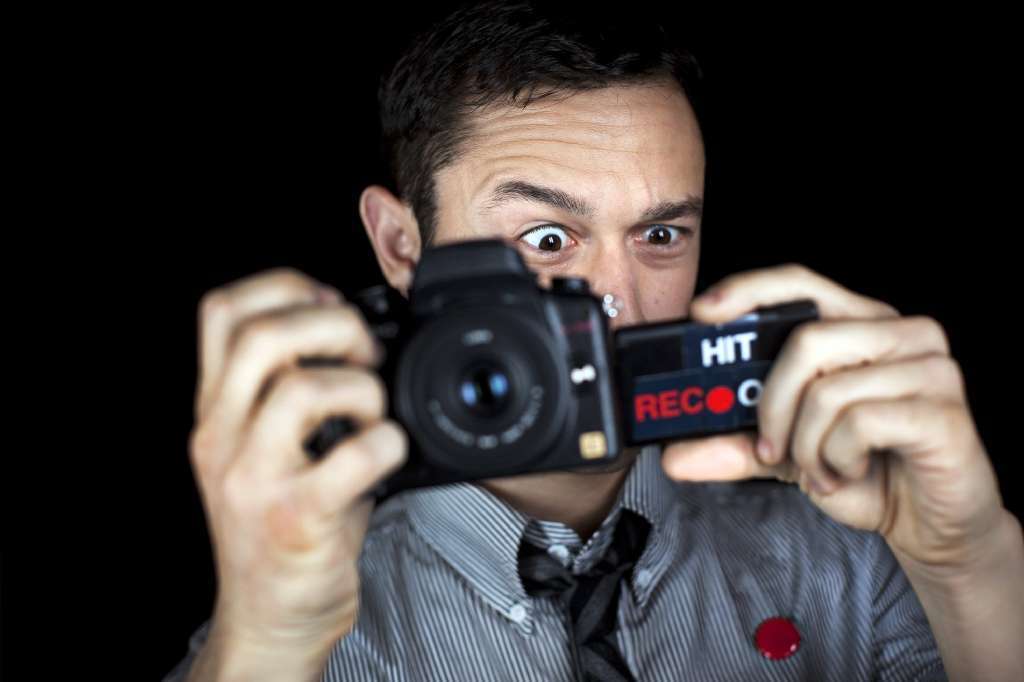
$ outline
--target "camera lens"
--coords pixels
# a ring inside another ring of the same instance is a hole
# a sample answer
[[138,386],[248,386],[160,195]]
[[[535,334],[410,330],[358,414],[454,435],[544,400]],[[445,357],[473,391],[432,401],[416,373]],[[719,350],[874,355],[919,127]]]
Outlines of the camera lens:
[[430,465],[472,475],[492,475],[498,471],[515,471],[548,457],[574,419],[575,404],[571,397],[568,372],[559,347],[553,340],[549,331],[531,310],[486,306],[466,306],[434,318],[418,329],[403,353],[396,372],[395,387],[396,415],[415,441],[419,453]]
[[499,368],[485,365],[479,365],[466,371],[459,385],[459,394],[464,404],[478,414],[487,417],[499,414],[509,403],[510,383],[507,374]]

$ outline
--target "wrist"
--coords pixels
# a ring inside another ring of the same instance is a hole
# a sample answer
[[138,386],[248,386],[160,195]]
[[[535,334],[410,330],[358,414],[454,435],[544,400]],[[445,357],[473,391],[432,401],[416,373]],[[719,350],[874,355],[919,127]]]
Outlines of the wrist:
[[327,655],[302,651],[293,652],[271,647],[256,648],[237,644],[229,645],[221,652],[220,669],[217,678],[218,682],[249,682],[285,680],[295,680],[301,682],[319,682],[327,660]]
[[1007,509],[1002,509],[990,531],[959,553],[956,560],[948,563],[928,563],[917,560],[893,547],[892,551],[906,574],[917,590],[925,589],[954,595],[969,593],[979,586],[992,583],[1004,577],[1019,576],[1024,567],[1024,538],[1020,522]]
[[1024,539],[1019,521],[1006,511],[1006,518],[999,521],[988,542],[971,548],[968,554],[973,560],[952,565],[922,564],[896,554],[926,614],[941,653],[945,668],[950,680],[1018,680],[1024,661],[1024,652],[1019,645],[1024,639],[1024,592],[1019,588],[1024,581]]
[[303,641],[257,636],[242,629],[219,623],[215,619],[205,646],[193,667],[193,672],[198,674],[189,677],[189,682],[254,682],[284,680],[295,680],[301,682],[319,682],[333,645],[307,643]]

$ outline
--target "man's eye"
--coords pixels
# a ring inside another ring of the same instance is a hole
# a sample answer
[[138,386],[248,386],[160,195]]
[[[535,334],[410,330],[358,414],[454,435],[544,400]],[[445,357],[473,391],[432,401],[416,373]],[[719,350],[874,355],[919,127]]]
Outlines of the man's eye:
[[558,227],[549,225],[537,228],[525,234],[520,238],[535,248],[542,251],[555,252],[560,251],[569,240],[568,236],[564,230]]
[[679,240],[682,233],[682,228],[665,225],[656,225],[648,228],[644,234],[644,240],[651,244],[658,245],[667,245]]

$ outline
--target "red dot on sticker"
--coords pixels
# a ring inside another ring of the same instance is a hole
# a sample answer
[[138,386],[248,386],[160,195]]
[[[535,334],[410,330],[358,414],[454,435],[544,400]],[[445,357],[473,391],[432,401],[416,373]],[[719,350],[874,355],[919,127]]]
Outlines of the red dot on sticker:
[[720,386],[710,390],[705,398],[705,402],[709,410],[715,413],[725,413],[733,407],[735,400],[733,392],[728,387]]
[[766,658],[774,660],[786,658],[797,651],[800,641],[800,635],[794,624],[788,619],[780,617],[768,618],[760,624],[755,634],[755,643],[758,649]]

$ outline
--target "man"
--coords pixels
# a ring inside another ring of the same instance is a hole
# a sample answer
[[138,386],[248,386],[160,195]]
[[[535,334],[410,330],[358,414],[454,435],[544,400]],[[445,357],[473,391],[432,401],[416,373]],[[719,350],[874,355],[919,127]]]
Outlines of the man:
[[[211,530],[219,582],[214,614],[191,640],[190,655],[168,679],[211,680],[552,680],[590,677],[603,664],[607,679],[1012,679],[1024,666],[1024,544],[1019,523],[1002,505],[992,469],[967,408],[962,380],[941,327],[928,317],[903,317],[889,305],[854,293],[802,266],[792,264],[732,275],[694,300],[704,179],[704,143],[688,89],[694,86],[694,63],[659,34],[623,24],[593,31],[579,14],[564,19],[522,3],[490,2],[455,13],[416,41],[381,86],[382,116],[401,198],[382,186],[367,187],[359,200],[362,219],[387,282],[406,294],[425,245],[494,236],[516,246],[545,286],[554,275],[578,275],[622,301],[616,326],[690,316],[710,322],[731,320],[759,306],[812,297],[823,317],[794,331],[768,378],[758,409],[760,438],[734,433],[627,453],[618,466],[601,472],[556,472],[409,491],[374,509],[364,495],[405,460],[405,432],[384,417],[387,397],[373,370],[380,353],[358,314],[333,291],[292,270],[259,274],[207,294],[200,309],[200,372],[191,455]],[[613,628],[602,649],[576,640],[581,619],[535,589],[520,557],[539,548],[574,576],[588,576],[617,545],[626,517],[649,529],[612,605]],[[301,441],[324,417],[341,412],[356,418],[361,431],[315,464],[304,459]],[[345,368],[298,368],[298,356],[327,354],[346,358]],[[739,484],[754,477],[798,483]]]

